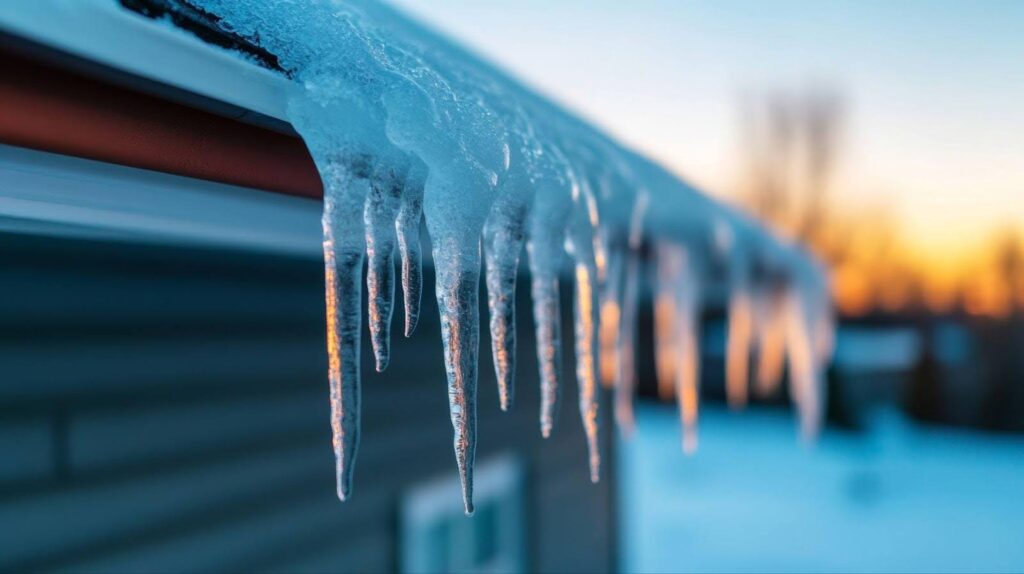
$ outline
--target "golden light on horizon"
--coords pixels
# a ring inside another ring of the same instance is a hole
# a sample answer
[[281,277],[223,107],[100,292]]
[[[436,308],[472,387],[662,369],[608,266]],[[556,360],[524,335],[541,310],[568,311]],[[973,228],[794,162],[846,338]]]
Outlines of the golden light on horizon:
[[1008,227],[984,237],[974,239],[967,256],[949,257],[940,249],[927,250],[902,247],[881,258],[852,246],[845,260],[832,268],[834,301],[840,313],[846,316],[862,316],[874,311],[897,312],[910,310],[940,314],[960,312],[979,317],[1002,318],[1024,307],[1024,240],[1024,230]]

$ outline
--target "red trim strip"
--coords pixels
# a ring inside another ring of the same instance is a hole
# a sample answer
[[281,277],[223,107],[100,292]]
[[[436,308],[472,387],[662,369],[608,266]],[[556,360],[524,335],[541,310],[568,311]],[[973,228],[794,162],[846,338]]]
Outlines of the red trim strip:
[[313,198],[322,198],[322,184],[308,151],[300,139],[107,83],[5,51],[0,51],[0,142],[8,144],[242,186]]

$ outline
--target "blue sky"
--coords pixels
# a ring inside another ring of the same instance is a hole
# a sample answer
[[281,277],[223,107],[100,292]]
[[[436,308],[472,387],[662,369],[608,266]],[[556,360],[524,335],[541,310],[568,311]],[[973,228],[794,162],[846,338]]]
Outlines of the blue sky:
[[994,226],[1013,224],[1024,229],[1024,1],[998,0],[779,1],[603,0],[392,0],[403,9],[465,43],[531,85],[718,196],[729,196],[737,187],[738,109],[741,95],[752,90],[799,87],[815,81],[834,85],[844,93],[848,109],[846,138],[836,194],[848,205],[888,204],[894,210],[911,245],[928,258],[968,259]]

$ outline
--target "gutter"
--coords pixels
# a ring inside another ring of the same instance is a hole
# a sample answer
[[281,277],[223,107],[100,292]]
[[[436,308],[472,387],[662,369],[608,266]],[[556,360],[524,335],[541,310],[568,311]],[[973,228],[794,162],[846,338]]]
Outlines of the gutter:
[[286,121],[284,109],[292,83],[283,75],[249,63],[172,26],[125,10],[112,0],[0,2],[0,232],[241,249],[290,256],[320,258],[321,181],[304,143]]
[[241,186],[315,199],[323,197],[321,181],[304,143],[296,136],[254,125],[87,76],[13,52],[0,50],[0,142],[12,145]]
[[90,74],[98,72],[105,80],[237,120],[293,134],[285,113],[289,91],[296,88],[285,76],[241,59],[165,22],[148,18],[125,9],[115,0],[34,0],[26,1],[0,2],[0,37],[0,47],[59,57],[62,63],[81,68],[86,65]]

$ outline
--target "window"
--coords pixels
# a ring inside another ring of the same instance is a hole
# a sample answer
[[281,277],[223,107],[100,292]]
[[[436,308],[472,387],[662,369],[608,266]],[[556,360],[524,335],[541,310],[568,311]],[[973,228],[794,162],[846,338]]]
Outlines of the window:
[[516,457],[505,456],[484,462],[476,467],[474,486],[475,514],[471,517],[464,516],[459,479],[454,473],[410,489],[403,498],[400,511],[400,569],[405,573],[467,572],[490,573],[520,571],[525,567],[524,538],[524,520],[523,465]]

